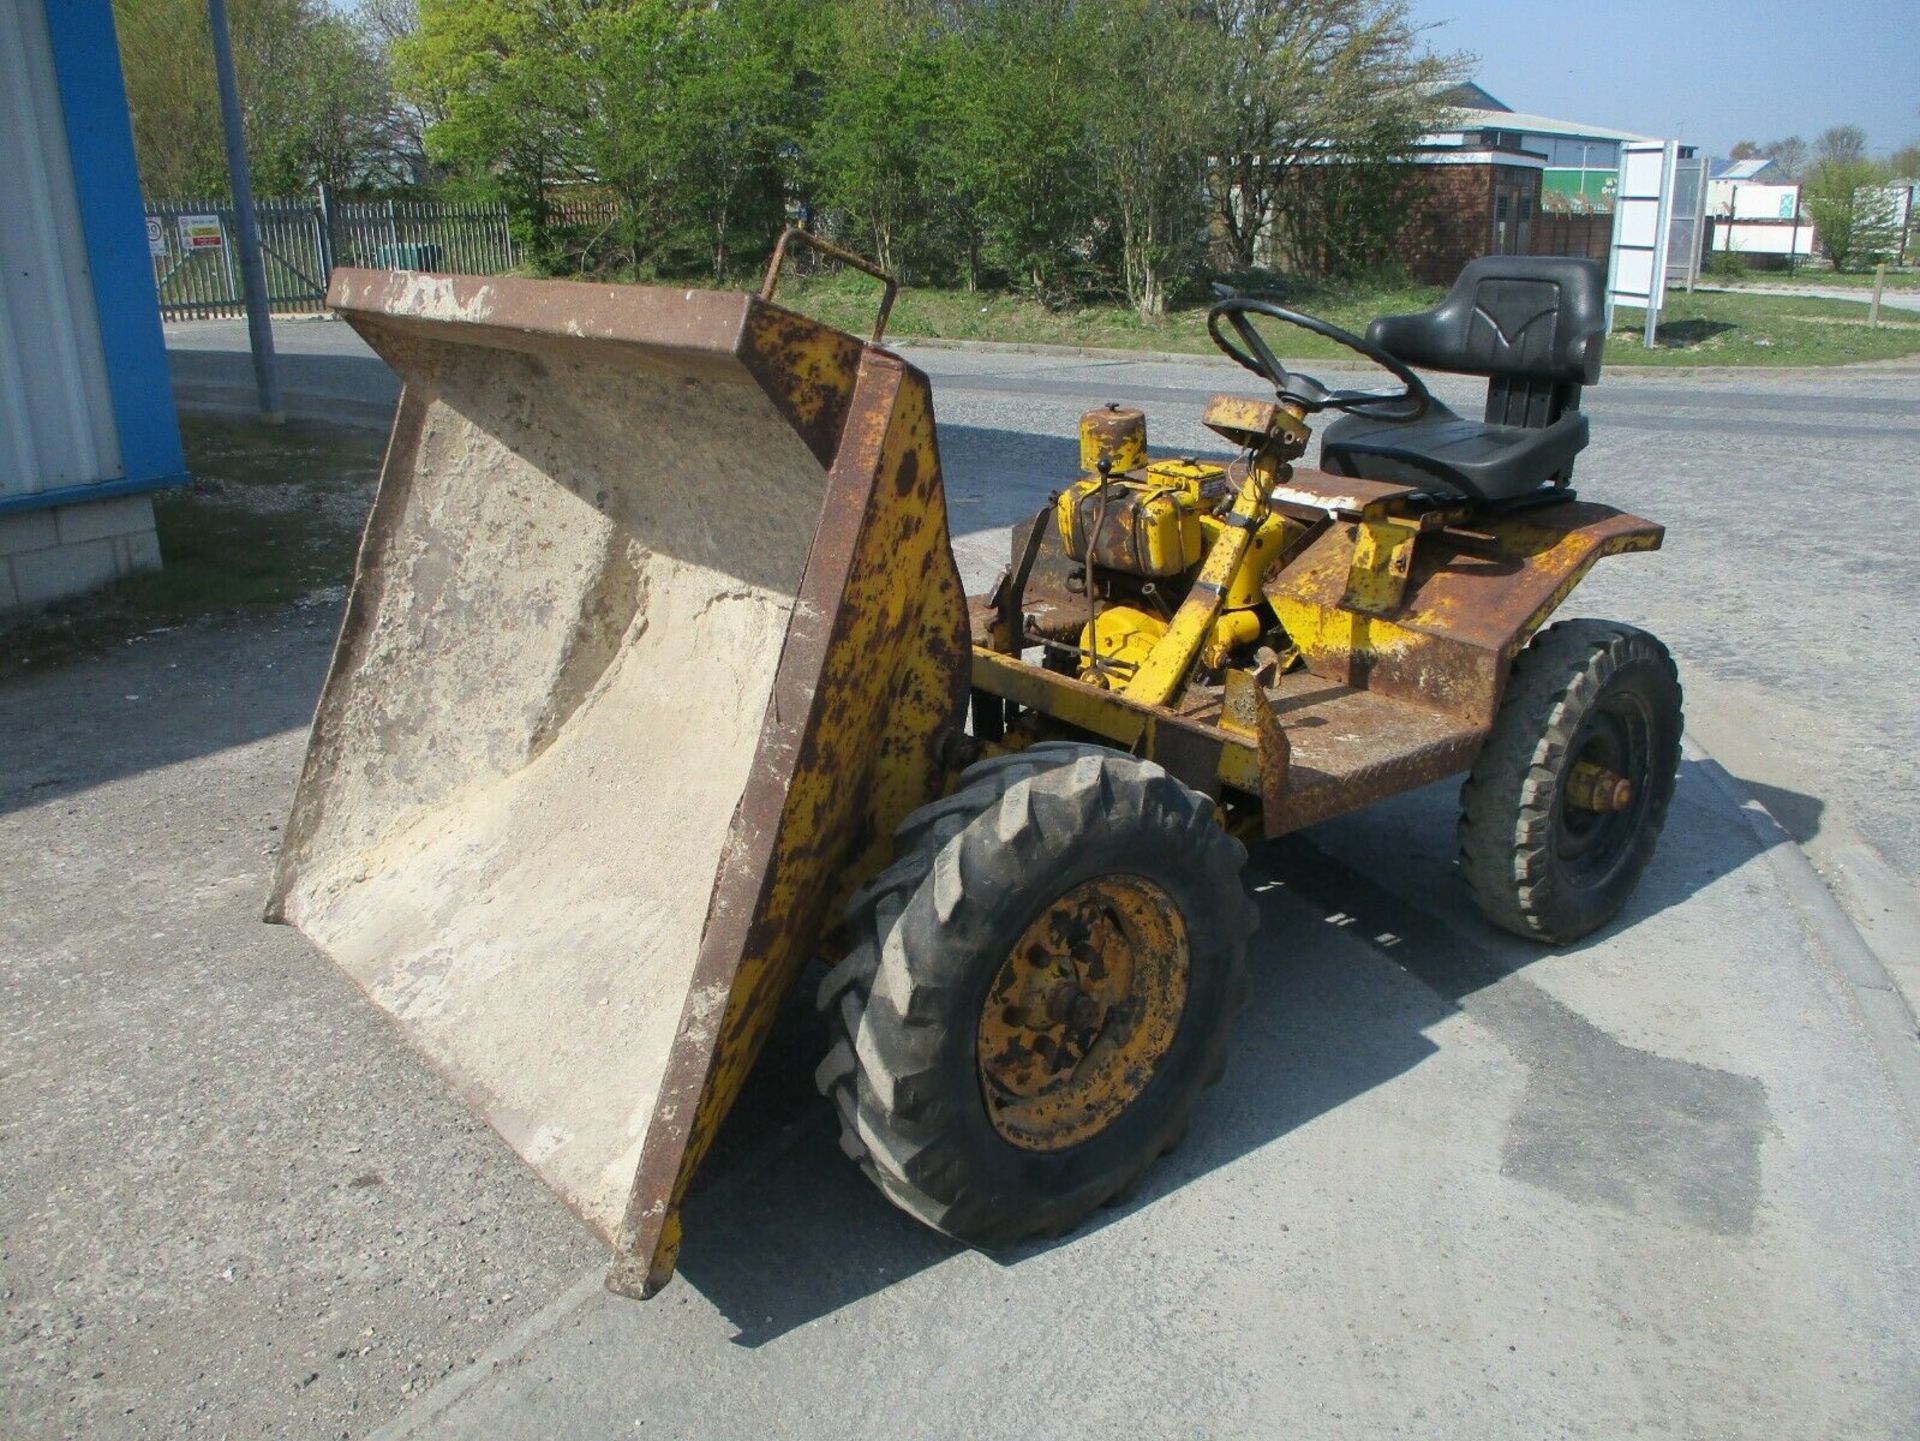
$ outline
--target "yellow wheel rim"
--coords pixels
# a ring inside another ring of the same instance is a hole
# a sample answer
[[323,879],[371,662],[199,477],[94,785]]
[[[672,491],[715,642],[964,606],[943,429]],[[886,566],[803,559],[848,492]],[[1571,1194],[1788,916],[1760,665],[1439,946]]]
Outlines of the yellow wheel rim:
[[1165,890],[1140,876],[1112,875],[1085,882],[1064,893],[1025,930],[993,978],[978,1022],[978,1069],[989,1118],[1001,1137],[1025,1150],[1051,1152],[1066,1149],[1099,1134],[1144,1092],[1173,1043],[1186,1000],[1190,953],[1185,921]]

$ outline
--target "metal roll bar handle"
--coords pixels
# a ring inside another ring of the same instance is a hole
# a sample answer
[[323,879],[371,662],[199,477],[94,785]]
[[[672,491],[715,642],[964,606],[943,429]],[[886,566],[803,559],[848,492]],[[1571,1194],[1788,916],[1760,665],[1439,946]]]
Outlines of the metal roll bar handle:
[[883,282],[884,289],[871,336],[871,343],[881,343],[898,288],[897,280],[875,263],[818,237],[799,227],[790,225],[781,232],[770,260],[760,292],[762,301],[773,301],[790,242],[797,239],[822,255],[839,261]]

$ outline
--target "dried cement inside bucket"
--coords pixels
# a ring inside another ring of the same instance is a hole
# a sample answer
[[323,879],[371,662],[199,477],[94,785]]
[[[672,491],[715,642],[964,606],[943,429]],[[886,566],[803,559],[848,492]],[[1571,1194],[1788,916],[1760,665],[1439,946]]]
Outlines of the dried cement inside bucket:
[[825,484],[821,468],[755,387],[450,347],[430,360],[433,393],[411,477],[404,510],[378,562],[378,613],[362,646],[330,684],[338,746],[319,786],[320,818],[288,894],[286,914],[394,1015],[523,1156],[605,1235],[617,1228],[687,993],[723,844],[750,768]]

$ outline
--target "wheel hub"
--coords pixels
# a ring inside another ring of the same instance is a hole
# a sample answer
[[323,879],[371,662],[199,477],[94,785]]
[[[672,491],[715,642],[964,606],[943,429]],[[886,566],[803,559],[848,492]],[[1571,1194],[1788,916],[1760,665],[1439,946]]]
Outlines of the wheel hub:
[[1649,780],[1653,721],[1645,707],[1629,695],[1620,695],[1594,712],[1574,740],[1574,761],[1564,777],[1556,831],[1555,851],[1570,880],[1584,886],[1604,885],[1631,850]]
[[990,984],[977,1029],[978,1070],[989,1119],[1003,1139],[1026,1150],[1063,1150],[1095,1136],[1144,1092],[1173,1042],[1185,1004],[1190,954],[1185,921],[1165,890],[1142,877],[1115,875],[1084,882],[1063,894],[1023,931]]
[[1634,788],[1629,779],[1602,766],[1583,761],[1573,767],[1567,783],[1567,795],[1570,802],[1581,809],[1598,812],[1614,812],[1627,810],[1632,803]]

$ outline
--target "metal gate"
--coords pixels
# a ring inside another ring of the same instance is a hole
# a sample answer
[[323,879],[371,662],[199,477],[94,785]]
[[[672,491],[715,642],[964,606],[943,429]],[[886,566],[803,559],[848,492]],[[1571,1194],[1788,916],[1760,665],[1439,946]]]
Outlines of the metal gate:
[[[503,274],[514,268],[516,255],[505,207],[406,201],[336,202],[323,190],[312,199],[265,199],[256,202],[269,309],[281,313],[321,310],[329,273],[335,265],[456,271],[469,274]],[[162,316],[167,319],[227,317],[244,314],[244,293],[233,209],[229,201],[148,201],[147,232]]]
[[1668,242],[1666,253],[1666,283],[1669,289],[1676,286],[1691,291],[1698,277],[1704,240],[1708,163],[1705,157],[1680,157],[1673,166]]

